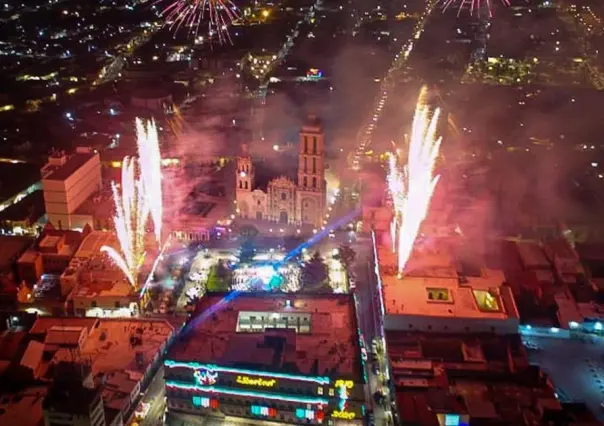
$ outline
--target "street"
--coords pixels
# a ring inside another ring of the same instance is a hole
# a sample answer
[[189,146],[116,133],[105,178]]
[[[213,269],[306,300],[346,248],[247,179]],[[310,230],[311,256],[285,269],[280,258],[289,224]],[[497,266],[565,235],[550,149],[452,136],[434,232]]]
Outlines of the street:
[[149,404],[149,409],[144,418],[140,420],[136,420],[136,414],[129,424],[131,426],[139,425],[142,426],[158,426],[163,425],[164,414],[166,405],[165,400],[165,393],[164,370],[162,365],[153,378],[139,404],[139,407],[145,404]]

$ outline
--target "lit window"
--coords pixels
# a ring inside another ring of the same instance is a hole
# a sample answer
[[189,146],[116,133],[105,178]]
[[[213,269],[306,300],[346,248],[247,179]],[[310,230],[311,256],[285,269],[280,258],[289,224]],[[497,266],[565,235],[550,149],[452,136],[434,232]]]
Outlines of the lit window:
[[501,310],[500,304],[498,300],[498,296],[494,294],[490,291],[484,290],[473,290],[473,295],[479,310],[487,312],[500,312]]
[[427,288],[427,296],[429,302],[443,302],[448,303],[452,302],[452,298],[449,289],[443,288]]
[[323,395],[323,387],[318,387],[317,391],[318,395]]
[[334,396],[335,394],[335,392],[333,388],[330,388],[329,391],[329,396]]

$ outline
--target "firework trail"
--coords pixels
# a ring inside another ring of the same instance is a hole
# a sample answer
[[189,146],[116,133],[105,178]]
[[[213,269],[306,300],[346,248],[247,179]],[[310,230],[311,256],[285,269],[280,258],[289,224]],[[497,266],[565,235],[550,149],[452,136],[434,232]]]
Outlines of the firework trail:
[[235,4],[229,0],[175,0],[166,7],[161,13],[170,29],[176,31],[182,26],[189,27],[196,37],[201,24],[207,13],[208,34],[211,36],[216,34],[220,43],[227,41],[232,42],[228,29],[233,20],[239,17],[239,11]]
[[157,242],[160,243],[161,239],[163,212],[163,203],[161,165],[161,156],[159,148],[158,134],[155,122],[152,120],[145,123],[137,117],[136,122],[137,141],[140,171],[142,180],[144,187],[144,194],[154,225],[155,234]]
[[426,217],[432,196],[440,176],[432,176],[441,143],[441,138],[435,139],[436,128],[440,112],[438,108],[430,118],[429,108],[423,103],[427,92],[425,86],[420,93],[413,120],[407,163],[402,169],[398,163],[400,156],[398,152],[390,156],[387,180],[389,191],[392,197],[394,212],[394,216],[391,226],[391,235],[393,242],[393,250],[398,252],[398,271],[401,275],[410,256],[421,225]]
[[121,253],[113,247],[107,246],[100,247],[102,252],[106,252],[123,272],[133,288],[137,289],[138,283],[138,274],[144,261],[145,253],[144,240],[146,223],[149,215],[149,209],[146,199],[143,182],[135,177],[135,171],[136,159],[127,157],[123,159],[122,171],[121,195],[116,183],[112,183],[112,187],[116,212],[114,219],[116,233]]
[[[459,16],[464,8],[468,9],[471,16],[475,11],[480,16],[482,10],[486,9],[489,18],[493,17],[491,6],[491,0],[443,0],[442,3],[443,11],[447,10],[449,7],[453,6],[458,5],[458,9],[457,16]],[[510,0],[501,0],[501,3],[505,6],[510,6]]]

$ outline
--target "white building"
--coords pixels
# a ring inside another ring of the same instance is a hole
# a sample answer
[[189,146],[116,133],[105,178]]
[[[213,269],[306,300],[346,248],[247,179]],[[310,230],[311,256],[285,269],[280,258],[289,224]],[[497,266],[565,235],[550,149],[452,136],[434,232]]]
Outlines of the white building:
[[62,152],[51,155],[48,162],[41,170],[45,204],[48,221],[55,227],[59,229],[70,229],[83,228],[87,222],[85,218],[81,218],[74,214],[77,208],[101,187],[101,167],[99,154],[89,148],[79,147],[73,155],[67,155]]

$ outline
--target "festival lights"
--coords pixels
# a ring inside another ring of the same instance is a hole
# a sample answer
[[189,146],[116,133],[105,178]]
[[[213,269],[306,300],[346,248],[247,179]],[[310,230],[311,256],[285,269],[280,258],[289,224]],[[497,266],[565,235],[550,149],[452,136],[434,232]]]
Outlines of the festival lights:
[[420,92],[413,120],[407,160],[406,164],[400,169],[400,150],[390,155],[389,170],[387,178],[388,187],[393,201],[394,215],[391,225],[391,235],[394,251],[398,253],[398,272],[401,276],[405,266],[410,256],[421,225],[426,217],[432,196],[440,176],[433,177],[433,173],[442,138],[435,137],[440,112],[438,108],[431,117],[429,109],[425,104],[424,100],[428,89],[424,86]]
[[324,398],[295,396],[277,393],[272,393],[260,392],[249,390],[243,390],[214,386],[201,386],[197,384],[173,381],[166,381],[166,386],[170,388],[174,388],[191,391],[200,391],[204,392],[229,395],[252,398],[256,398],[303,404],[320,405],[328,405],[328,400]]
[[326,385],[330,384],[330,378],[318,376],[307,376],[268,372],[234,368],[208,364],[202,364],[194,362],[182,362],[170,360],[165,360],[164,365],[169,368],[185,368],[193,370],[205,370],[218,372],[252,376],[258,376],[279,379],[303,381],[316,383],[322,385]]

